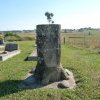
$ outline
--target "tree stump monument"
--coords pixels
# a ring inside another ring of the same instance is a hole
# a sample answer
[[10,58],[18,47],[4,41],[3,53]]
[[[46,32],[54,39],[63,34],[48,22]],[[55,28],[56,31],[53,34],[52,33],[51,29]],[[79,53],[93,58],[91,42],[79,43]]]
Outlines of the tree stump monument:
[[60,61],[61,57],[61,45],[60,36],[61,26],[58,24],[45,24],[41,25],[37,25],[36,31],[37,35],[36,38],[38,39],[36,40],[37,46],[37,53],[38,59],[36,67],[36,69],[31,71],[31,75],[26,78],[23,82],[24,83],[22,83],[24,87],[31,87],[35,88],[39,87],[46,86],[49,84],[51,84],[51,88],[53,87],[52,84],[54,85],[56,82],[56,87],[59,88],[59,87],[70,88],[70,87],[73,88],[76,86],[74,78],[72,72],[71,72],[68,70],[63,68]]
[[66,76],[68,75],[64,73],[63,70],[63,69],[60,63],[61,53],[61,49],[60,36],[60,32],[61,26],[57,24],[49,24],[47,25],[37,25],[37,50],[38,58],[38,62],[36,67],[34,76],[38,79],[41,80],[42,84],[47,84],[51,82],[54,82],[62,80],[65,78],[65,79],[69,78]]

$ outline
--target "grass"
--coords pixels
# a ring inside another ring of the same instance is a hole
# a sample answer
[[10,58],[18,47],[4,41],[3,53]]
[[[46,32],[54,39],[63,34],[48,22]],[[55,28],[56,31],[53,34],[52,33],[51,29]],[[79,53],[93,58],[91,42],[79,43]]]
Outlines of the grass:
[[19,35],[21,37],[35,37],[36,33],[32,32],[24,33],[25,32],[21,33],[17,33],[17,35]]
[[[63,44],[64,40],[64,36],[65,38],[66,44],[69,44],[73,46],[83,47],[92,49],[98,51],[96,52],[100,51],[100,29],[95,29],[97,30],[85,30],[81,32],[76,31],[76,30],[70,33],[61,33],[61,39]],[[36,36],[37,35],[33,32],[28,32],[30,33],[17,33],[19,37],[20,36],[22,39],[23,40],[35,40]]]
[[36,66],[36,62],[32,61],[24,61],[27,56],[33,51],[34,47],[34,42],[30,41],[24,41],[22,42],[16,42],[20,45],[21,51],[21,53],[12,58],[11,58],[4,62],[0,62],[0,100],[100,100],[100,54],[97,54],[93,52],[91,52],[85,49],[81,49],[66,45],[62,45],[62,51],[61,58],[61,62],[64,68],[67,68],[73,72],[75,76],[76,82],[77,80],[77,85],[76,89],[71,90],[67,89],[60,90],[59,88],[58,90],[52,89],[20,89],[18,88],[18,84],[23,80],[26,75],[32,68]]
[[[62,33],[62,44],[64,41],[64,36],[66,40],[65,39],[66,43],[66,44],[70,44],[70,45],[78,47],[82,47],[89,48],[93,50],[96,50],[97,52],[100,51],[100,30],[92,30],[88,31],[79,32],[67,33]],[[90,36],[89,34],[90,32]]]

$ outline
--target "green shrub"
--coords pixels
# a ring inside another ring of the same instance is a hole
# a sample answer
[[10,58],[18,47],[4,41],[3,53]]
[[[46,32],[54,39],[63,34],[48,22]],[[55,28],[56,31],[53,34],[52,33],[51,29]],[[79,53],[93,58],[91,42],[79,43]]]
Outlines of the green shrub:
[[16,35],[12,32],[6,32],[5,34],[5,38],[7,36],[12,36]]
[[21,38],[17,36],[6,36],[5,39],[7,41],[21,41]]

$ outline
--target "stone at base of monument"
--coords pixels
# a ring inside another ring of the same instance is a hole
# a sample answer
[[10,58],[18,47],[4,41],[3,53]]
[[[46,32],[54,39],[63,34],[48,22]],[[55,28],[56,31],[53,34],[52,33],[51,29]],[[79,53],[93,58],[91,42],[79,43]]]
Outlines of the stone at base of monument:
[[19,44],[6,44],[5,49],[5,51],[0,52],[0,61],[4,61],[7,60],[7,59],[12,57],[20,53],[20,51],[18,45]]
[[66,69],[65,70],[66,74],[68,75],[68,79],[67,80],[63,80],[57,81],[47,84],[46,85],[42,84],[42,82],[38,80],[34,77],[34,73],[32,74],[33,73],[28,73],[28,74],[25,79],[25,81],[24,79],[20,85],[19,83],[19,88],[34,88],[32,89],[37,88],[47,88],[58,89],[62,89],[67,88],[72,89],[76,87],[76,84],[74,78],[73,73]]
[[34,51],[27,57],[27,61],[37,61],[38,57],[37,56],[37,51]]

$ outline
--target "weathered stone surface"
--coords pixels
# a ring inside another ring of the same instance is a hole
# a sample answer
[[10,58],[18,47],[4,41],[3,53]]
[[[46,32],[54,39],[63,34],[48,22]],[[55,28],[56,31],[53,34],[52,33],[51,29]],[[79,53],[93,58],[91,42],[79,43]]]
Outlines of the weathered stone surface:
[[60,42],[60,25],[52,24],[54,25],[37,25],[37,32],[36,30],[37,34],[37,43],[36,41],[37,45],[37,49],[38,57],[40,58],[38,63],[42,64],[41,63],[41,61],[43,62],[46,67],[59,67],[60,63],[60,53],[61,55],[60,51],[61,53]]
[[[61,26],[57,24],[52,24],[48,25],[37,25],[37,42],[36,40],[37,45],[37,49],[38,61],[35,72],[35,77],[36,77],[41,80],[43,84],[47,84],[52,81],[55,81],[53,82],[60,80],[61,69],[60,62],[61,49],[60,44],[60,32]],[[55,78],[52,77],[55,76]]]
[[58,88],[69,88],[70,86],[69,82],[66,80],[64,80],[58,84]]
[[66,72],[62,67],[61,74],[61,80],[68,80],[69,78],[68,72],[67,74]]
[[[65,75],[67,74],[67,77],[69,79],[63,79],[63,81],[61,81],[58,85],[59,88],[70,88],[71,89],[76,87],[76,83],[72,72],[67,69],[66,69],[63,71]],[[66,74],[65,74],[65,73],[66,73]]]
[[65,69],[65,71],[68,75],[73,77],[73,73],[67,69]]
[[70,89],[75,87],[76,86],[75,81],[73,75],[73,73],[66,69],[65,71],[60,63],[61,49],[60,44],[61,46],[60,39],[60,25],[56,24],[51,24],[49,25],[37,25],[37,42],[36,40],[37,46],[37,54],[38,58],[37,65],[35,71],[34,69],[30,72],[32,75],[25,79],[25,80],[22,85],[22,89],[23,87],[26,88],[56,88],[54,89],[63,88],[70,88]]
[[19,48],[18,44],[6,44],[5,49],[5,51],[9,51],[10,52],[16,50],[20,49]]
[[58,84],[58,88],[70,88],[71,89],[76,87],[76,84],[73,76],[69,75],[68,77],[70,78],[68,80],[64,80],[62,81]]
[[[20,84],[19,83],[19,88],[45,88],[58,89],[63,89],[67,88],[72,89],[76,87],[75,80],[74,82],[74,77],[70,77],[70,75],[68,80],[63,80],[55,82],[51,82],[48,84],[41,84],[41,81],[37,80],[34,76],[34,74],[30,74],[30,72],[26,77],[24,81]],[[54,77],[54,76],[53,75],[53,77]]]

